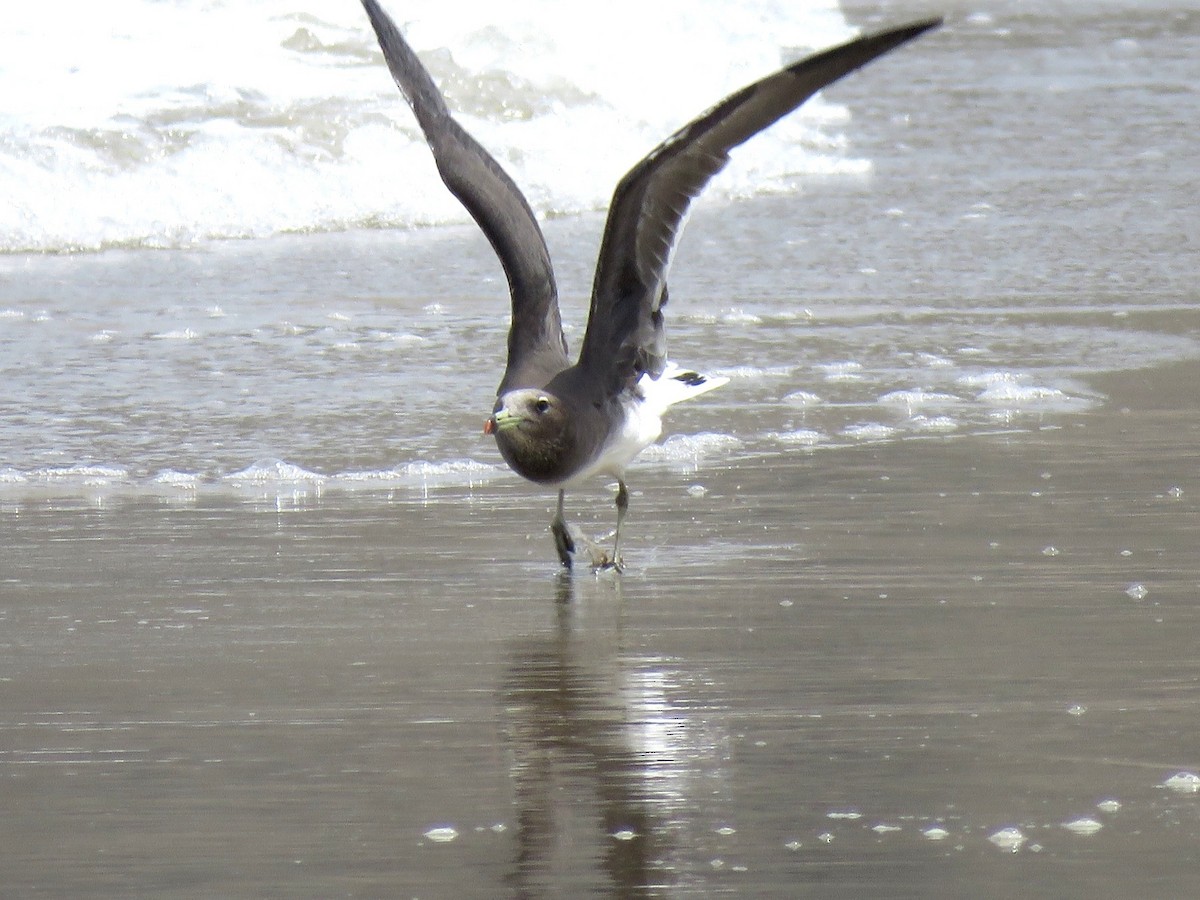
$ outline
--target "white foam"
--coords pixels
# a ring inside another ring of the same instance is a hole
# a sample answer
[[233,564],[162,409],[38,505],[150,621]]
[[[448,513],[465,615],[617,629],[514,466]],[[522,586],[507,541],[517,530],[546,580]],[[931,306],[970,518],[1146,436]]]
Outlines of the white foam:
[[303,484],[310,485],[319,485],[326,481],[328,477],[282,460],[272,458],[257,461],[244,469],[223,476],[222,481],[236,485],[266,486]]
[[1085,836],[1095,834],[1103,828],[1102,823],[1089,817],[1082,817],[1065,823],[1064,822],[1062,827],[1076,834]]
[[325,475],[279,459],[267,458],[233,472],[210,478],[198,473],[166,468],[148,477],[136,478],[124,467],[83,464],[45,467],[22,470],[12,467],[0,468],[0,487],[23,493],[46,491],[56,496],[86,488],[118,489],[121,493],[195,497],[200,494],[227,489],[265,491],[270,495],[320,496],[327,489],[347,490],[389,488],[427,489],[440,486],[470,486],[491,480],[508,472],[506,468],[465,458],[435,462],[420,460],[383,470],[354,471]]
[[986,403],[1005,406],[1014,404],[1022,406],[1066,400],[1067,396],[1063,391],[1050,387],[1012,383],[1002,383],[991,386],[980,393],[977,399]]
[[58,467],[45,467],[32,470],[26,474],[26,481],[46,484],[65,485],[101,486],[128,480],[129,472],[123,467],[86,464],[78,464]]
[[740,308],[733,308],[724,312],[720,317],[721,322],[727,324],[734,324],[753,325],[762,324],[763,320],[759,315],[747,312]]
[[190,328],[183,328],[155,334],[151,335],[155,339],[171,341],[190,341],[198,337],[198,333]]
[[[10,4],[0,36],[0,97],[0,172],[9,190],[0,211],[0,250],[61,250],[119,245],[178,246],[215,237],[256,237],[285,231],[469,221],[466,212],[441,185],[415,122],[388,76],[362,7],[344,0],[260,0],[251,4],[111,0],[73,6],[69,16],[48,16],[35,4]],[[542,215],[601,208],[622,173],[686,120],[805,49],[829,46],[852,34],[835,0],[695,1],[683,17],[676,6],[619,1],[589,9],[547,0],[512,0],[499,17],[488,3],[385,2],[445,90],[464,125],[502,161]],[[780,189],[804,173],[864,172],[870,164],[846,156],[841,130],[847,111],[819,97],[740,149],[711,192],[730,197]]]
[[975,400],[993,409],[993,416],[1005,416],[1015,413],[1078,412],[1095,406],[1100,400],[1097,395],[1089,393],[1076,394],[1057,386],[1034,383],[1034,375],[1008,371],[997,371],[970,374],[959,377],[956,384],[975,391]]
[[885,440],[894,436],[899,432],[897,428],[880,423],[862,423],[846,427],[840,432],[842,436],[863,441],[878,441]]
[[1001,829],[989,836],[988,840],[997,846],[1003,849],[1015,852],[1026,842],[1027,838],[1018,828],[1011,827]]
[[731,453],[742,446],[742,441],[730,434],[704,432],[690,435],[677,434],[669,437],[661,443],[650,445],[640,455],[641,459],[674,463],[684,463],[695,465],[702,459],[714,455]]
[[100,495],[107,496],[115,492],[122,492],[136,487],[136,482],[125,467],[111,465],[89,464],[73,464],[69,465],[39,467],[23,470],[13,467],[0,468],[0,488],[4,493],[19,496],[74,496],[94,498]]
[[1126,588],[1125,592],[1127,596],[1134,600],[1139,601],[1143,600],[1150,592],[1143,583],[1132,583]]
[[1182,771],[1168,778],[1163,782],[1163,786],[1178,793],[1191,794],[1200,793],[1200,776],[1195,773],[1186,771]]
[[813,446],[826,439],[825,435],[818,431],[807,429],[800,429],[792,431],[772,433],[768,436],[781,443],[805,446]]
[[911,418],[908,424],[917,431],[939,433],[944,433],[957,430],[960,426],[959,422],[948,416],[935,416],[929,417],[922,415],[916,415]]
[[856,361],[836,361],[817,365],[817,369],[822,373],[825,380],[831,382],[858,381],[863,379],[863,365]]
[[194,490],[198,488],[201,482],[201,477],[197,474],[178,471],[170,469],[166,469],[157,473],[153,479],[153,484],[162,485],[187,490]]
[[497,477],[505,471],[499,467],[466,458],[437,462],[419,460],[385,470],[371,470],[340,473],[332,477],[331,482],[340,487],[416,486],[455,485],[474,485]]
[[723,367],[715,370],[710,374],[731,379],[737,379],[756,380],[787,377],[795,371],[796,367],[787,365],[764,367],[759,366],[741,365],[743,366]]
[[950,368],[954,365],[953,361],[941,355],[925,352],[917,352],[916,357],[921,364],[931,368]]
[[405,332],[376,331],[372,333],[372,338],[381,342],[385,342],[401,346],[408,346],[425,343],[427,339],[419,335]]
[[891,391],[880,396],[879,403],[902,406],[910,410],[930,406],[941,406],[956,405],[962,402],[958,397],[949,394],[919,389],[908,389]]
[[789,404],[801,406],[809,406],[821,403],[822,399],[818,395],[805,391],[800,390],[788,394],[783,397],[782,401]]

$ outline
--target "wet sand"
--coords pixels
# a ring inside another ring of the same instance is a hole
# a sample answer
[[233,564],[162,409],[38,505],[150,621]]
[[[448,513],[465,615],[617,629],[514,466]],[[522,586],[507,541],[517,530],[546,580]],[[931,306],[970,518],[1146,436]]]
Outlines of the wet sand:
[[[439,493],[328,493],[289,504],[243,498],[54,500],[6,508],[0,675],[0,880],[12,896],[299,897],[579,896],[588,893],[789,896],[1190,896],[1199,885],[1200,796],[1165,784],[1200,765],[1194,726],[1200,707],[1197,438],[1196,363],[1109,377],[1104,406],[1038,431],[892,442],[727,464],[696,475],[658,470],[635,473],[624,576],[558,576],[544,529],[550,503],[513,478]],[[593,531],[609,522],[609,495],[581,491],[572,504]],[[1008,827],[1025,837],[1017,853],[991,840]],[[1084,818],[1102,826],[1089,835],[1062,827]]]

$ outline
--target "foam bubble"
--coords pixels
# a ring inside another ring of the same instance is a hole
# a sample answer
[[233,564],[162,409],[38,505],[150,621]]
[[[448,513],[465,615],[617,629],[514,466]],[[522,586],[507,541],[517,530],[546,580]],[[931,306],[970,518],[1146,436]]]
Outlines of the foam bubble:
[[641,454],[642,459],[672,463],[686,463],[695,465],[703,458],[713,455],[730,453],[742,446],[742,441],[730,434],[705,432],[691,435],[677,434],[669,437],[661,443],[649,446]]
[[263,486],[302,484],[319,485],[326,481],[327,477],[282,460],[269,458],[254,463],[242,470],[224,475],[221,479],[229,484]]
[[919,389],[894,390],[884,394],[879,399],[879,403],[903,406],[910,410],[921,407],[955,405],[962,402],[958,397],[949,394]]
[[842,436],[863,441],[881,441],[892,437],[898,433],[897,428],[880,423],[862,423],[846,427],[840,432]]
[[784,377],[791,375],[795,370],[795,366],[782,366],[764,367],[744,365],[716,369],[712,374],[732,379],[748,379],[753,380]]
[[937,416],[929,417],[922,415],[913,416],[909,423],[912,427],[919,431],[941,433],[957,430],[960,426],[958,421],[948,416]]
[[195,490],[200,484],[200,476],[196,474],[167,469],[157,473],[153,479],[154,484],[189,490]]
[[1076,834],[1085,836],[1095,834],[1103,828],[1103,824],[1096,820],[1088,817],[1083,817],[1064,823],[1062,827]]
[[999,405],[1028,405],[1065,400],[1067,396],[1062,390],[1049,387],[1011,383],[1002,383],[991,386],[980,393],[977,398],[982,402]]
[[857,381],[863,378],[862,371],[864,367],[860,362],[847,360],[819,364],[816,368],[822,373],[825,380],[830,382],[849,381]]
[[1164,780],[1163,786],[1178,793],[1189,794],[1200,793],[1200,776],[1195,773],[1186,771],[1182,771]]
[[818,404],[823,402],[821,398],[817,395],[806,391],[801,390],[789,393],[782,398],[782,402],[798,406],[809,406]]
[[173,341],[190,341],[198,337],[198,333],[190,328],[183,328],[154,334],[151,336],[155,339]]
[[940,355],[926,352],[917,352],[916,357],[921,364],[931,368],[952,368],[954,364],[952,360]]
[[800,429],[788,432],[773,433],[768,436],[781,443],[805,446],[813,446],[826,439],[825,435],[818,431],[807,429]]
[[1018,828],[1012,827],[1008,827],[999,830],[989,836],[988,840],[1000,848],[1014,852],[1018,851],[1022,845],[1026,842],[1027,838]]
[[31,470],[27,475],[28,481],[46,484],[100,486],[127,480],[130,475],[125,468],[114,466],[79,464],[59,467],[48,467]]
[[727,324],[734,324],[751,325],[762,324],[763,319],[759,316],[739,308],[732,308],[723,313],[720,318],[720,321]]
[[1004,371],[969,375],[959,378],[957,383],[977,390],[976,399],[984,404],[1006,409],[1070,410],[1084,408],[1093,404],[1094,400],[1073,396],[1058,388],[1030,383],[1030,376]]
[[419,460],[384,470],[371,470],[340,473],[332,477],[331,482],[340,487],[420,486],[451,485],[459,486],[476,484],[499,476],[504,470],[496,466],[483,463],[470,459],[456,459],[440,462]]

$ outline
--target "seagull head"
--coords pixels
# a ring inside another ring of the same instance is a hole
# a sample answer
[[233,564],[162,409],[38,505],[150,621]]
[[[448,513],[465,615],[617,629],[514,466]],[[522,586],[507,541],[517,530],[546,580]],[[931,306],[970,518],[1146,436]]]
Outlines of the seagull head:
[[542,389],[520,389],[506,393],[499,398],[494,413],[484,424],[484,433],[494,435],[502,456],[518,474],[538,482],[553,482],[563,477],[565,465],[571,460],[574,442],[564,404],[554,394]]

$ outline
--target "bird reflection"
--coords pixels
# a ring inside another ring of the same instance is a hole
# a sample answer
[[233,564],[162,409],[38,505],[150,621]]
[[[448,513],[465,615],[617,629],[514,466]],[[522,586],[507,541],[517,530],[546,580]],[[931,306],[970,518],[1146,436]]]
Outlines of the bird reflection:
[[557,626],[552,632],[523,641],[514,653],[504,691],[517,804],[518,855],[513,876],[521,896],[558,896],[598,890],[617,896],[641,896],[679,880],[672,858],[687,797],[686,784],[694,778],[697,763],[709,754],[691,752],[684,715],[664,699],[662,661],[625,658],[621,652],[620,599],[605,598],[602,606],[619,620],[615,623],[575,622],[581,614],[569,575],[556,582]]

